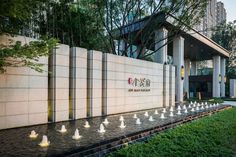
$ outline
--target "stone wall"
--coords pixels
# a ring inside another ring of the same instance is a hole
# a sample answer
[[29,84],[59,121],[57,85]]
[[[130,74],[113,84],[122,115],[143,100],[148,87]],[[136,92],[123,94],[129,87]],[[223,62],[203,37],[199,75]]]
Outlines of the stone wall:
[[[161,107],[163,106],[163,64],[161,64],[145,61],[124,57],[114,55],[110,54],[104,54],[104,59],[103,61],[104,67],[103,90],[103,106],[105,114],[113,114],[132,111],[154,108]],[[166,83],[166,102],[169,107],[169,78],[165,79]],[[169,77],[169,65],[166,69],[166,77]],[[142,78],[144,85],[139,85]],[[146,85],[148,80],[150,81],[150,86]],[[135,85],[135,79],[138,82]]]
[[74,47],[72,49],[71,47],[70,64],[70,101],[70,119],[74,119],[85,118],[87,117],[87,54],[87,50],[82,48]]
[[[0,75],[0,129],[47,123],[48,121],[53,122],[65,121],[71,119],[76,119],[128,112],[174,105],[175,101],[175,67],[170,65],[166,65],[109,54],[104,54],[98,51],[87,51],[86,49],[75,47],[71,48],[67,45],[60,44],[54,49],[49,57],[44,57],[40,58],[39,62],[44,64],[43,68],[46,72],[40,73],[26,67],[20,67],[16,68],[8,67],[6,73]],[[16,39],[26,43],[34,39],[18,37]],[[1,37],[0,42],[5,44],[6,40]]]
[[48,96],[49,104],[49,120],[55,122],[60,121],[64,121],[69,119],[69,46],[67,45],[60,44],[57,48],[53,49],[52,53],[49,57],[49,69],[50,73],[49,78],[49,98]]
[[88,91],[87,100],[87,109],[88,117],[90,117],[101,116],[102,114],[102,53],[98,51],[89,51],[88,54],[88,82],[87,87]]
[[[44,63],[43,69],[47,72],[39,73],[29,68],[25,67],[6,67],[6,73],[0,75],[0,129],[18,127],[22,126],[39,124],[48,122],[48,71],[47,73],[48,67],[48,60],[45,56],[39,59],[39,63]],[[27,43],[34,39],[19,36],[15,38],[10,38],[16,41],[22,41],[22,44]],[[9,37],[1,36],[0,39],[0,43],[7,45]]]

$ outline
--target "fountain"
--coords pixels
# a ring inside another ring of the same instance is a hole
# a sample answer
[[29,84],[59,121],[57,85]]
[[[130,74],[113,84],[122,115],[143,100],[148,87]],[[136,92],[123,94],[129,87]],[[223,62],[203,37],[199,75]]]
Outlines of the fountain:
[[171,105],[170,110],[171,113],[172,111],[173,113],[174,109]]
[[90,126],[88,121],[85,121],[85,125],[84,126],[85,128],[89,128]]
[[148,117],[149,115],[147,111],[146,111],[144,115],[144,116]]
[[186,105],[183,105],[182,109],[185,110],[186,109]]
[[154,121],[153,117],[151,115],[149,118],[149,121]]
[[140,125],[141,123],[140,119],[138,117],[136,120],[136,124]]
[[209,107],[207,104],[205,108],[208,109]]
[[164,113],[161,113],[161,117],[159,118],[164,119],[165,119]]
[[196,108],[196,111],[200,110],[199,109],[198,105]]
[[109,122],[107,118],[104,118],[106,119],[102,122],[106,125],[110,123]]
[[60,130],[57,130],[61,133],[63,133],[67,132],[67,128],[66,130],[65,125],[62,125]]
[[191,100],[190,104],[192,105],[193,103]]
[[171,110],[169,116],[171,117],[175,116],[173,114],[173,110],[172,112]]
[[100,127],[98,131],[100,133],[105,133],[106,131],[104,128],[104,126],[101,122]]
[[163,108],[162,113],[166,113],[166,108]]
[[210,103],[209,108],[212,108],[212,104],[211,105]]
[[48,139],[46,135],[43,135],[42,140],[39,144],[41,147],[45,147],[49,146],[50,142],[49,140],[48,142]]
[[177,109],[178,111],[182,109],[181,108],[179,104]]
[[191,109],[191,106],[193,105],[189,104],[188,108]]
[[158,110],[156,109],[154,113],[155,114],[157,115],[158,114]]
[[216,106],[219,106],[219,103],[217,103]]
[[205,102],[205,105],[207,105],[207,102]]
[[184,113],[188,113],[188,111],[189,110],[185,109]]
[[198,102],[197,107],[200,107],[200,103],[199,104]]
[[192,112],[196,111],[194,109],[194,106],[191,110],[191,112]]
[[37,138],[38,134],[34,131],[36,130],[32,130],[29,136],[31,138]]
[[77,140],[81,138],[82,137],[79,133],[79,131],[80,130],[76,129],[74,135],[73,134],[72,139]]
[[126,127],[126,125],[124,125],[124,121],[121,121],[121,123],[119,127],[122,129]]
[[197,106],[194,104],[191,106],[194,108]]
[[134,114],[133,118],[136,119],[137,118],[137,114]]
[[177,115],[181,115],[181,112],[182,111],[178,110]]
[[124,121],[124,117],[122,116],[120,116],[119,121]]
[[201,108],[201,110],[204,110],[204,105],[202,105]]

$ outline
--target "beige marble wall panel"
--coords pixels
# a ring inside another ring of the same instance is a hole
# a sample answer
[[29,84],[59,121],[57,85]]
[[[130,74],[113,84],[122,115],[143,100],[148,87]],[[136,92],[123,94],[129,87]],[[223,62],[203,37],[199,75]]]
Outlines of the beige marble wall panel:
[[[112,114],[124,112],[128,112],[137,110],[141,110],[159,107],[163,107],[163,65],[161,64],[144,61],[120,56],[116,56],[111,54],[104,54],[103,64],[106,65],[104,68],[106,72],[106,78],[102,78],[104,79],[103,83],[106,82],[106,86],[102,89],[106,91],[106,96],[103,100],[107,108],[107,114]],[[128,84],[128,78],[138,79],[142,78],[151,79],[151,87],[134,87]],[[129,92],[128,89],[146,89],[151,90],[147,92]]]

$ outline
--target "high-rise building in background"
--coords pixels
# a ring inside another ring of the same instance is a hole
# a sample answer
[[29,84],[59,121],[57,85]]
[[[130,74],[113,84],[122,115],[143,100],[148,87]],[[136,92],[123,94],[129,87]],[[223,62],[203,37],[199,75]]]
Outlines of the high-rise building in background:
[[200,22],[195,28],[197,30],[201,33],[205,35],[210,38],[211,38],[212,34],[213,34],[212,29],[213,28],[218,24],[226,21],[226,11],[224,7],[224,3],[220,2],[221,1],[217,2],[217,0],[209,0],[208,4],[206,8],[206,12],[204,17],[202,18]]
[[217,12],[216,19],[216,23],[217,25],[222,23],[226,22],[226,11],[224,7],[224,3],[220,1],[218,2],[217,3],[217,7],[216,14]]

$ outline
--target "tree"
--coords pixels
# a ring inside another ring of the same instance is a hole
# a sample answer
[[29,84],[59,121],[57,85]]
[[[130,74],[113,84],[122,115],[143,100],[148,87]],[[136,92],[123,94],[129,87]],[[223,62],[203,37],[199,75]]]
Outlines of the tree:
[[[165,39],[161,39],[158,41],[153,41],[149,40],[155,35],[155,30],[163,25],[163,23],[157,22],[155,20],[156,15],[160,13],[164,13],[165,20],[173,15],[175,16],[173,23],[175,26],[169,32],[167,37],[169,41],[165,44],[171,43],[174,37],[180,34],[180,30],[187,30],[198,23],[200,19],[205,13],[205,9],[207,4],[207,0],[142,0],[144,1],[136,0],[106,0],[104,11],[105,11],[105,20],[103,23],[105,30],[106,35],[104,40],[105,44],[105,50],[109,53],[111,53],[119,55],[128,56],[138,51],[141,52],[132,57],[136,58],[150,60],[152,55],[165,45],[163,45],[154,51],[149,51],[153,46]],[[129,32],[124,35],[122,32],[122,28],[132,23],[134,23],[146,17],[149,17],[143,28],[134,33],[133,32]],[[126,44],[124,49],[121,53],[119,49],[121,46],[121,39],[125,41]],[[104,14],[98,11],[97,15],[102,19],[104,18]],[[139,39],[139,48],[134,47],[135,43]],[[118,44],[113,42],[118,39]],[[118,46],[118,52],[116,50]]]
[[45,1],[44,5],[39,8],[39,12],[35,15],[34,22],[39,27],[34,30],[42,35],[46,35],[50,37],[54,37],[60,39],[61,43],[66,44],[72,46],[78,46],[83,47],[88,49],[92,49],[101,50],[102,46],[101,38],[100,37],[104,35],[103,33],[104,31],[102,23],[103,17],[102,19],[98,19],[96,14],[94,10],[99,10],[99,12],[103,12],[104,0],[80,0],[76,1],[68,0],[60,0],[56,1],[50,0],[46,2]]
[[235,53],[236,47],[236,20],[235,22],[223,23],[217,26],[213,29],[214,33],[212,37],[212,41],[213,40],[224,48],[230,52],[230,56],[228,62],[228,66],[229,68],[234,67],[236,66],[236,51]]
[[[19,67],[17,66],[27,66],[37,71],[42,72],[41,68],[43,65],[37,62],[40,57],[49,55],[49,50],[55,46],[58,41],[53,38],[42,37],[37,41],[33,41],[28,44],[22,44],[19,40],[14,43],[10,43],[9,45],[5,45],[1,44],[0,47],[0,73],[4,73],[7,66]],[[12,36],[20,34],[27,34],[32,33],[32,18],[35,13],[39,7],[43,5],[43,1],[35,0],[1,0],[0,11],[0,35],[10,35]]]

